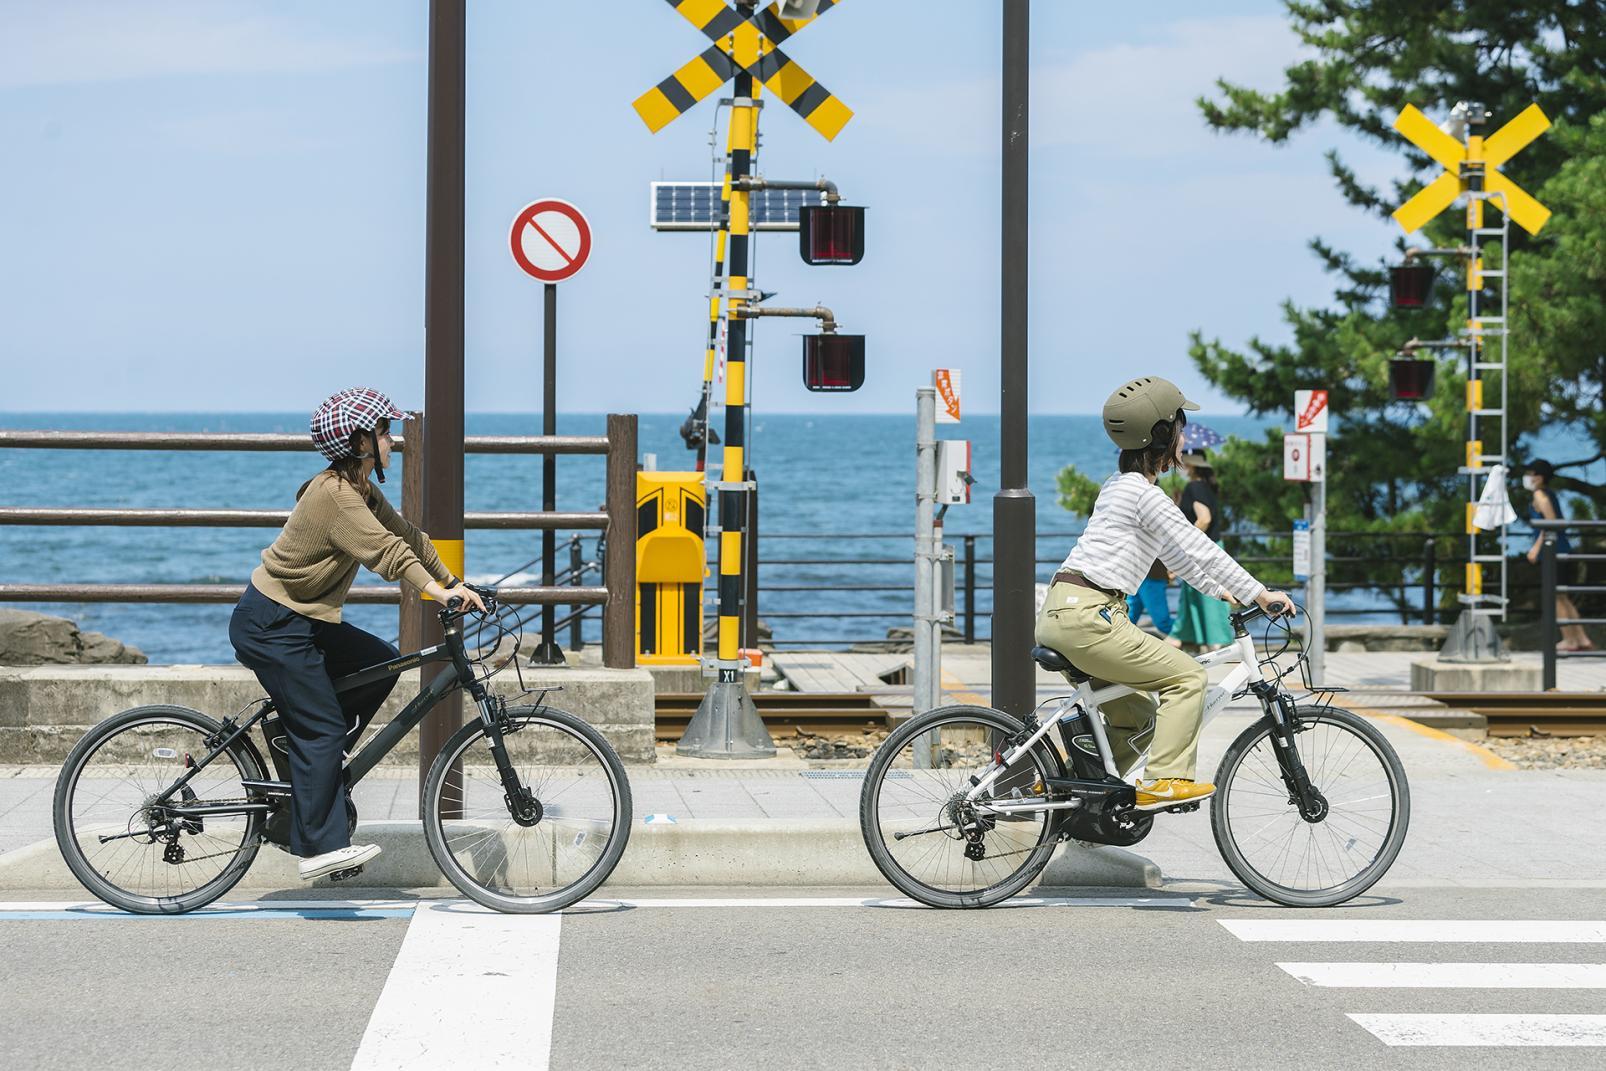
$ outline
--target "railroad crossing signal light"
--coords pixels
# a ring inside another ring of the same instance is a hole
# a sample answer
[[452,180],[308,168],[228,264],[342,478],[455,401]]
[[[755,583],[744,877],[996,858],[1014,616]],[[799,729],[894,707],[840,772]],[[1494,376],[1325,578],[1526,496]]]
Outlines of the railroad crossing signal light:
[[1418,261],[1409,261],[1402,265],[1390,267],[1390,289],[1392,305],[1396,308],[1420,308],[1427,305],[1435,272],[1431,264]]
[[1450,205],[1465,189],[1482,189],[1500,196],[1491,200],[1530,234],[1537,234],[1552,213],[1497,169],[1549,127],[1550,121],[1534,103],[1489,137],[1471,136],[1466,145],[1440,129],[1418,109],[1408,103],[1395,121],[1395,129],[1446,169],[1435,181],[1427,185],[1392,214],[1406,232],[1415,232]]
[[[657,132],[703,99],[711,95],[742,70],[748,72],[828,140],[833,140],[854,113],[777,47],[833,7],[838,0],[819,0],[814,4],[773,2],[756,11],[729,7],[721,0],[666,0],[677,12],[710,39],[711,45],[638,98],[633,107],[652,132]],[[813,14],[788,14],[812,10]]]
[[863,384],[865,375],[865,336],[830,333],[803,336],[803,382],[808,390],[818,392],[849,392],[858,390]]
[[864,252],[864,208],[860,206],[829,205],[803,206],[799,209],[800,254],[805,263],[812,265],[853,265],[861,262]]
[[1391,394],[1395,400],[1416,401],[1426,400],[1432,395],[1437,362],[1432,359],[1399,357],[1390,361],[1389,373]]

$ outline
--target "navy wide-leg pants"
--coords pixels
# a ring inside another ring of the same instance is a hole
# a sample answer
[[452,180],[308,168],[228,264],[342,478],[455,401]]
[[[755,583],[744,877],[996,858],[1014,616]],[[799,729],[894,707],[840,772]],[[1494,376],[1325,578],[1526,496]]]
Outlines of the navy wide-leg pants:
[[288,736],[292,779],[291,851],[303,858],[349,846],[344,759],[395,685],[394,676],[336,695],[333,680],[397,656],[396,647],[350,624],[318,621],[285,607],[248,586],[232,615],[229,634],[239,661],[253,671],[273,701]]

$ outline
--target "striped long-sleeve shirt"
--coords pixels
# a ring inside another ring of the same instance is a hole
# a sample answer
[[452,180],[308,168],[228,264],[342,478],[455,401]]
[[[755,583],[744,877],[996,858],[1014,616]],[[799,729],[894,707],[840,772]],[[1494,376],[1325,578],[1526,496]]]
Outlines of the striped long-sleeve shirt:
[[1097,585],[1134,594],[1157,558],[1203,593],[1219,599],[1228,593],[1245,605],[1252,603],[1266,588],[1187,519],[1163,491],[1138,472],[1113,475],[1102,487],[1085,530],[1062,566],[1077,571]]

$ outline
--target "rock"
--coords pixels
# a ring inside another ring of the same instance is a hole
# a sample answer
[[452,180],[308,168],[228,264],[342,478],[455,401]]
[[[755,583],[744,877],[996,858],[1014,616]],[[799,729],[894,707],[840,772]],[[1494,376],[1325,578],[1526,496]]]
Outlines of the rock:
[[1344,640],[1338,644],[1337,653],[1366,653],[1367,647],[1365,643],[1357,640]]
[[142,664],[148,661],[144,652],[97,632],[81,633],[75,622],[31,611],[0,609],[0,666],[100,663]]
[[79,637],[82,646],[79,662],[84,663],[109,664],[144,664],[148,662],[147,656],[141,651],[114,638],[98,632],[80,632]]

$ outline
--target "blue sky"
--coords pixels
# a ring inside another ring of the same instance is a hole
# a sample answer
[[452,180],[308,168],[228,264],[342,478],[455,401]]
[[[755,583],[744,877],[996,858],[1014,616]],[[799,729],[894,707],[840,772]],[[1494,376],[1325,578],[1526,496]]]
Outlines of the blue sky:
[[[411,408],[422,399],[426,4],[421,0],[322,2],[0,2],[0,242],[0,346],[7,410],[305,410],[344,385],[372,383]],[[1207,131],[1192,102],[1218,76],[1270,88],[1299,53],[1279,4],[1217,1],[1131,4],[1038,0],[1033,5],[1031,327],[1033,411],[1093,413],[1118,379],[1142,371],[1169,375],[1216,410],[1238,410],[1203,386],[1184,355],[1190,327],[1240,344],[1252,335],[1280,338],[1279,301],[1323,301],[1331,288],[1304,244],[1315,233],[1362,255],[1385,255],[1396,233],[1344,207],[1320,156],[1335,144],[1373,181],[1397,173],[1399,162],[1320,126],[1280,149]],[[629,103],[705,43],[663,0],[473,0],[469,20],[466,403],[479,412],[539,409],[540,286],[513,267],[505,236],[515,211],[538,196],[566,197],[587,211],[595,235],[590,265],[560,289],[560,406],[567,411],[667,411],[694,402],[706,329],[707,238],[646,227],[649,181],[708,177],[711,100],[652,136]],[[806,268],[789,233],[760,237],[755,279],[786,305],[825,303],[870,345],[868,383],[857,395],[813,396],[800,387],[797,322],[761,323],[753,372],[756,407],[771,412],[906,411],[933,366],[964,369],[967,408],[997,410],[1000,14],[985,0],[847,0],[789,42],[786,50],[857,113],[833,144],[777,104],[764,111],[761,170],[772,178],[832,177],[850,201],[869,206],[868,255],[857,268]]]

